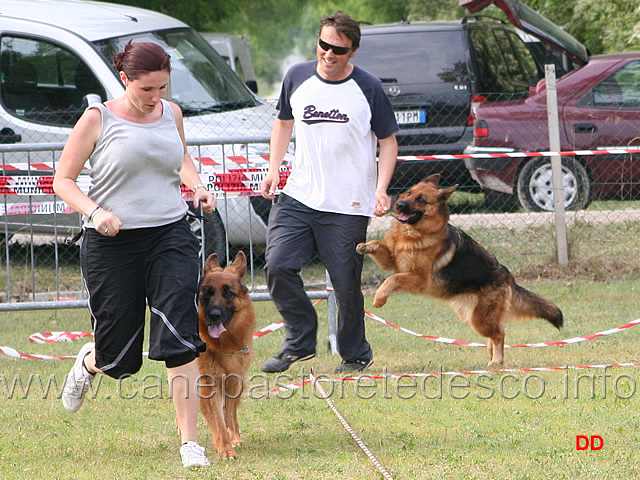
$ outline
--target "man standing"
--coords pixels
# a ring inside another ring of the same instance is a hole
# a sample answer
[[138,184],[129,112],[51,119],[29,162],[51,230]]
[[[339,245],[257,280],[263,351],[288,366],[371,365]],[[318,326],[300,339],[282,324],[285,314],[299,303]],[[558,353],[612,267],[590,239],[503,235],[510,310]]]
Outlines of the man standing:
[[[302,266],[317,251],[331,278],[339,307],[337,339],[339,352],[343,360],[336,372],[362,371],[373,363],[373,352],[365,337],[363,296],[361,289],[362,256],[355,251],[355,245],[365,241],[369,216],[385,214],[392,205],[386,191],[392,176],[397,156],[396,132],[398,128],[391,105],[378,79],[350,62],[359,46],[360,30],[358,23],[344,12],[322,18],[318,36],[316,60],[295,65],[286,73],[277,107],[279,111],[271,136],[269,170],[261,185],[261,194],[271,200],[279,181],[279,170],[295,129],[296,133],[296,156],[286,186],[270,212],[267,242],[265,274],[270,293],[285,322],[286,337],[279,353],[261,366],[263,372],[283,372],[293,363],[314,357],[316,349],[317,314],[305,292],[300,273]],[[378,142],[380,147],[377,165],[376,154]]]

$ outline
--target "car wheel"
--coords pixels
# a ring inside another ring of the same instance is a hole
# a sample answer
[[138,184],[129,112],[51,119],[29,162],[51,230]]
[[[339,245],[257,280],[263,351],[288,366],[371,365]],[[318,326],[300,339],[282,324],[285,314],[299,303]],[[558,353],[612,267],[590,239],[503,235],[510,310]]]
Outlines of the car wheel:
[[[517,178],[517,196],[519,202],[526,211],[554,211],[554,204],[551,162],[549,158],[538,158],[529,160],[522,169]],[[590,202],[591,190],[590,179],[584,166],[578,161],[570,157],[564,157],[562,161],[562,182],[564,193],[564,205],[566,210],[574,210],[586,208]]]
[[517,200],[515,199],[514,195],[489,189],[484,189],[485,207],[489,212],[513,212],[517,210],[518,206]]
[[[187,217],[192,230],[202,246],[204,233],[204,258],[206,259],[210,254],[215,253],[218,255],[220,265],[226,265],[227,261],[226,254],[226,234],[224,225],[219,213],[216,209],[211,213],[201,212],[199,208],[195,209],[191,203],[189,203],[189,211],[191,215]],[[202,213],[203,221],[199,218]]]

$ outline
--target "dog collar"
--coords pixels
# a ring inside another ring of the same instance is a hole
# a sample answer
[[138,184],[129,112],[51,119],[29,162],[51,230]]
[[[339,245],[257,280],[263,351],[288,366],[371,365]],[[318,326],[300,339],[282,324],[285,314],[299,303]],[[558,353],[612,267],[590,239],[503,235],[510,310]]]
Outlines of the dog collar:
[[240,354],[249,355],[250,351],[250,346],[247,344],[243,346],[243,348],[235,352],[230,353],[224,352],[225,354],[230,355]]

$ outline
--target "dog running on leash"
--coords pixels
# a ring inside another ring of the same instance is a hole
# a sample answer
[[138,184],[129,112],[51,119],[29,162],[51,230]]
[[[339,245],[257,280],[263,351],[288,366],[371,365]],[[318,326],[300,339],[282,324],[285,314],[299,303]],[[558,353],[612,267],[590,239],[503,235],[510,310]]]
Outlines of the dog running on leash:
[[231,265],[225,268],[221,267],[216,254],[210,255],[206,260],[198,297],[199,336],[207,343],[207,350],[197,358],[201,376],[200,389],[200,406],[202,414],[211,432],[213,443],[223,459],[232,459],[237,457],[235,447],[242,445],[237,417],[237,412],[253,353],[252,340],[256,323],[256,318],[252,302],[247,288],[242,281],[246,271],[246,257],[241,250]]

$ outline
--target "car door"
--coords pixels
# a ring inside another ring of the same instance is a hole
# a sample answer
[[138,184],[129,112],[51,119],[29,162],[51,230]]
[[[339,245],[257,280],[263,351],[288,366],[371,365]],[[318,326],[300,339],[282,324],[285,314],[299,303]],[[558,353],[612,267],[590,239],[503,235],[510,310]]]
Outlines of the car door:
[[[85,106],[85,94],[96,94],[104,101],[109,98],[103,79],[116,85],[115,76],[93,47],[69,32],[53,27],[15,19],[2,18],[0,24],[0,139],[1,143],[60,144],[66,140]],[[9,234],[28,232],[39,234],[48,234],[56,230],[62,234],[71,234],[78,230],[79,216],[74,212],[70,213],[64,204],[52,194],[43,194],[40,187],[48,184],[53,173],[53,157],[50,151],[39,147],[28,150],[3,154],[0,170],[4,184],[11,185],[12,195],[7,195],[0,209],[4,218],[3,231],[7,228]],[[95,71],[95,64],[109,73],[99,78]]]

